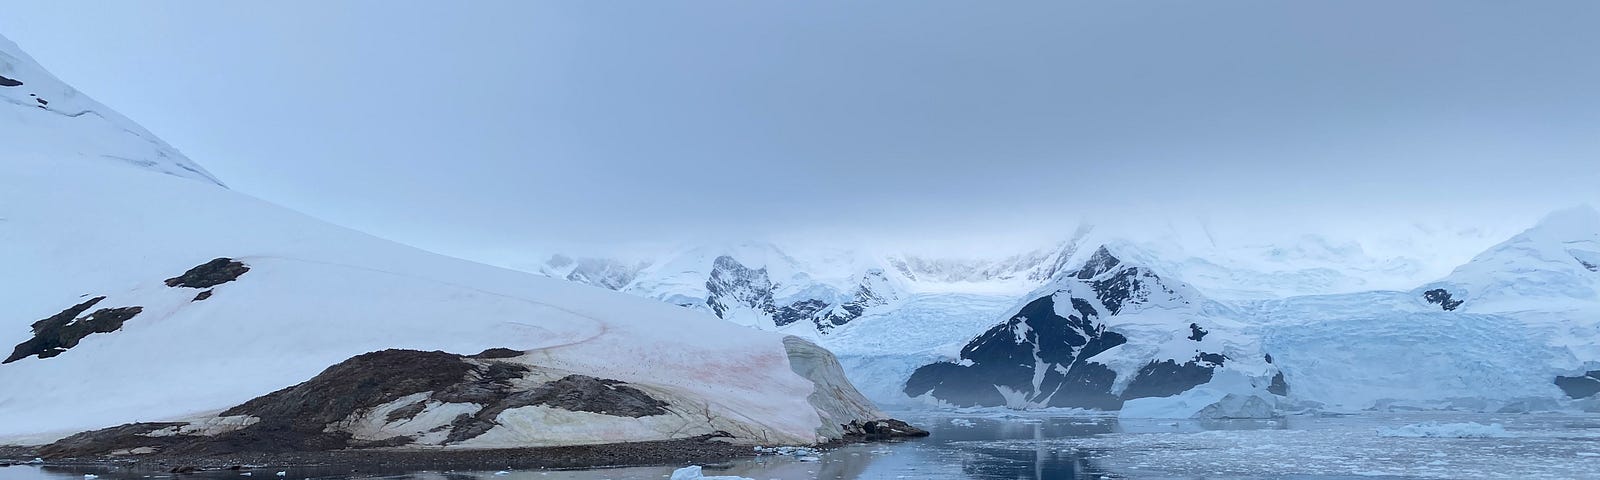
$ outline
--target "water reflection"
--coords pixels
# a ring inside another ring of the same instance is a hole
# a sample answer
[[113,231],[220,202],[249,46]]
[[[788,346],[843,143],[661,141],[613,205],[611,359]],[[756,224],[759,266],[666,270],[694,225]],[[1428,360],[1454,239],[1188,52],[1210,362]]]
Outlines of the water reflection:
[[[1107,472],[1090,459],[1101,453],[1062,447],[1047,440],[1127,432],[1175,432],[1223,429],[1284,428],[1275,422],[1118,422],[1115,418],[1037,414],[960,415],[946,414],[902,414],[909,420],[933,433],[929,438],[897,443],[854,445],[831,450],[810,462],[797,457],[765,456],[706,467],[706,475],[734,475],[759,479],[804,480],[824,479],[833,480],[915,478],[919,479],[1034,480],[1062,480],[1105,477]],[[353,472],[331,468],[313,469],[287,468],[285,478],[329,480],[563,480],[640,479],[659,480],[670,474],[675,466],[596,469],[583,471],[451,472]],[[129,480],[170,476],[160,472],[118,470],[101,467],[63,468],[13,467],[0,470],[0,477],[9,480],[81,480],[86,473],[98,475],[101,480]],[[239,479],[242,472],[203,472],[182,477],[196,480]],[[276,479],[276,469],[250,472],[261,480]]]

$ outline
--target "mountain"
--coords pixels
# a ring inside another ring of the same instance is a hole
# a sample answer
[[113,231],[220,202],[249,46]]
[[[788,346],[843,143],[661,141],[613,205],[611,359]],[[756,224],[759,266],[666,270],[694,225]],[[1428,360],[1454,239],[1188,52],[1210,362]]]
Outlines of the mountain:
[[[1287,394],[1287,385],[1255,338],[1243,332],[1243,324],[1227,317],[1229,312],[1184,283],[1163,277],[1149,268],[1125,261],[1104,245],[1046,287],[1028,296],[1001,321],[965,344],[957,358],[919,367],[905,383],[904,394],[958,406],[1069,407],[1117,410],[1136,400],[1179,396],[1199,387],[1223,385],[1218,376],[1230,378],[1227,393],[1246,407],[1230,406],[1222,412],[1222,398],[1194,405],[1185,417],[1206,409],[1209,416],[1270,416],[1278,395]],[[1144,400],[1137,408],[1142,412],[1166,414],[1173,406]]]
[[1076,239],[1045,248],[995,259],[929,257],[899,253],[877,254],[854,250],[827,250],[794,254],[783,247],[768,242],[745,242],[694,246],[657,259],[634,263],[604,258],[575,258],[557,254],[532,270],[539,274],[650,298],[692,309],[703,310],[738,324],[820,338],[864,316],[883,313],[899,307],[907,299],[918,295],[959,294],[1016,295],[1038,287],[1056,274],[1077,246]]
[[0,443],[50,441],[79,431],[139,422],[70,438],[57,446],[68,453],[123,446],[136,453],[162,448],[344,449],[370,446],[476,448],[677,439],[717,434],[739,443],[810,443],[843,437],[851,426],[883,416],[852,387],[831,353],[797,337],[738,327],[710,315],[624,294],[432,254],[327,223],[233,191],[148,132],[56,80],[8,41],[0,40],[0,140],[0,259],[9,280],[0,291],[0,340],[10,350],[0,372]]

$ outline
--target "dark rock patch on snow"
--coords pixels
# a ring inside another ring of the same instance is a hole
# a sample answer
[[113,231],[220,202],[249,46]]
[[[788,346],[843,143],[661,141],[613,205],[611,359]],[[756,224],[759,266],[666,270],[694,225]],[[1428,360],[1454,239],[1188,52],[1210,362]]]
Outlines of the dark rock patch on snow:
[[23,82],[3,76],[0,76],[0,87],[14,87],[23,85]]
[[1197,358],[1181,364],[1170,359],[1158,362],[1151,362],[1140,369],[1133,380],[1124,390],[1121,396],[1124,400],[1149,397],[1165,397],[1179,394],[1196,386],[1209,382],[1212,378],[1214,367],[1203,364],[1201,359]]
[[1441,288],[1425,291],[1422,296],[1428,303],[1439,305],[1444,311],[1453,311],[1463,303],[1463,300],[1456,300],[1452,298],[1452,294],[1446,290]]
[[192,300],[192,302],[196,302],[205,300],[209,298],[213,295],[213,290],[205,290],[198,293]]
[[1269,393],[1282,396],[1288,396],[1289,387],[1286,381],[1284,374],[1281,372],[1276,373],[1267,389]]
[[476,359],[499,359],[514,358],[524,354],[527,352],[506,348],[495,347],[487,349],[470,357]]
[[637,418],[668,413],[667,404],[619,381],[580,375],[569,375],[560,379],[543,384],[526,391],[512,392],[505,388],[484,389],[482,396],[463,396],[447,400],[453,403],[469,402],[487,406],[475,414],[458,416],[452,423],[452,429],[445,443],[456,443],[481,435],[498,424],[495,419],[506,410],[529,406],[547,406],[559,409]]
[[856,420],[842,426],[845,432],[845,441],[880,441],[904,438],[911,438],[926,437],[930,435],[928,431],[912,426],[906,422],[894,419],[863,421]]
[[41,359],[54,357],[76,346],[86,336],[97,333],[109,333],[120,329],[124,323],[141,312],[143,308],[138,306],[99,309],[87,315],[80,316],[84,312],[107,297],[96,297],[62,311],[57,314],[32,324],[33,337],[17,345],[11,355],[0,364],[13,362],[31,356],[36,356]]
[[1202,341],[1205,335],[1210,332],[1203,329],[1196,323],[1191,323],[1189,326],[1191,333],[1188,339],[1195,341]]
[[1584,376],[1556,376],[1555,383],[1565,394],[1574,399],[1579,399],[1594,396],[1600,392],[1600,371],[1588,371]]
[[816,299],[808,299],[795,302],[780,308],[773,315],[775,326],[782,326],[805,320],[809,321],[829,306],[826,302]]
[[182,275],[164,280],[165,284],[170,287],[209,288],[224,283],[232,281],[249,271],[249,266],[229,258],[217,258],[185,271]]
[[637,418],[665,414],[668,404],[622,382],[581,375],[570,375],[513,396],[512,403],[531,405],[543,405],[571,411],[579,411]]

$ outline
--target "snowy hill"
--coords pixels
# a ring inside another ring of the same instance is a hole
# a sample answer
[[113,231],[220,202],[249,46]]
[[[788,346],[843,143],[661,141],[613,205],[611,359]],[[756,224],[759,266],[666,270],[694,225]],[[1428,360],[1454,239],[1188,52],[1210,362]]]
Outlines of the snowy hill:
[[7,38],[0,37],[0,101],[6,104],[0,119],[0,144],[5,145],[7,158],[48,160],[61,168],[75,168],[77,162],[118,164],[221,185],[212,175],[139,125],[79,92],[50,74]]
[[1600,212],[1584,205],[1552,213],[1531,228],[1483,252],[1442,279],[1419,288],[1423,295],[1432,297],[1429,301],[1442,309],[1481,312],[1583,308],[1600,304]]
[[1392,405],[1413,408],[1456,408],[1476,410],[1555,408],[1568,398],[1584,397],[1587,373],[1600,368],[1600,272],[1591,269],[1594,252],[1600,252],[1600,215],[1587,206],[1555,212],[1534,226],[1486,250],[1441,279],[1407,291],[1378,291],[1336,295],[1308,296],[1262,302],[1246,307],[1264,335],[1264,341],[1295,388],[1294,399],[1337,408],[1360,409]]
[[[35,442],[120,423],[183,420],[170,428],[186,437],[283,424],[284,392],[268,394],[310,380],[342,385],[332,365],[406,365],[383,356],[352,358],[394,348],[449,368],[380,377],[414,387],[469,388],[484,379],[495,399],[523,399],[495,407],[472,395],[422,390],[407,398],[369,397],[389,411],[407,409],[409,416],[301,418],[316,432],[341,432],[327,448],[358,446],[357,439],[381,439],[386,446],[425,445],[459,448],[590,443],[683,438],[724,430],[741,442],[808,443],[842,436],[841,425],[882,415],[844,380],[832,355],[806,341],[729,324],[712,316],[628,295],[432,254],[326,223],[223,188],[203,170],[136,125],[60,83],[7,41],[0,39],[1,104],[0,111],[0,262],[10,280],[0,292],[0,341],[14,348],[0,370],[0,384],[27,387],[0,389],[0,438]],[[602,398],[627,389],[634,416],[536,400],[540,387],[560,379],[596,388]],[[439,371],[456,377],[422,381]],[[137,435],[152,439],[164,426]]]

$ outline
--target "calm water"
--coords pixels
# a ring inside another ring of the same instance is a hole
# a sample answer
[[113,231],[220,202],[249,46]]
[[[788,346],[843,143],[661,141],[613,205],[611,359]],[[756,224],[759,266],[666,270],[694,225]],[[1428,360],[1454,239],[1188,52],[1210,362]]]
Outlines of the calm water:
[[[1299,417],[1267,421],[1122,421],[1106,417],[1041,414],[941,414],[905,414],[901,415],[934,433],[927,439],[897,443],[850,446],[821,453],[814,457],[771,455],[706,468],[706,475],[735,475],[759,479],[953,479],[1258,478],[1332,479],[1349,478],[1600,478],[1600,416],[1548,414],[1517,415],[1445,414],[1437,413],[1375,414],[1335,418]],[[370,480],[663,479],[677,466],[564,471],[354,473],[311,469],[287,469],[285,479]],[[1505,435],[1488,438],[1397,438],[1378,433],[1384,429],[1423,422],[1503,424]],[[103,480],[162,478],[169,474],[86,468],[64,469],[25,466],[0,469],[0,480],[76,480],[91,472]],[[212,472],[182,476],[187,479],[239,479],[240,472]],[[251,477],[276,479],[276,470],[256,470]]]

